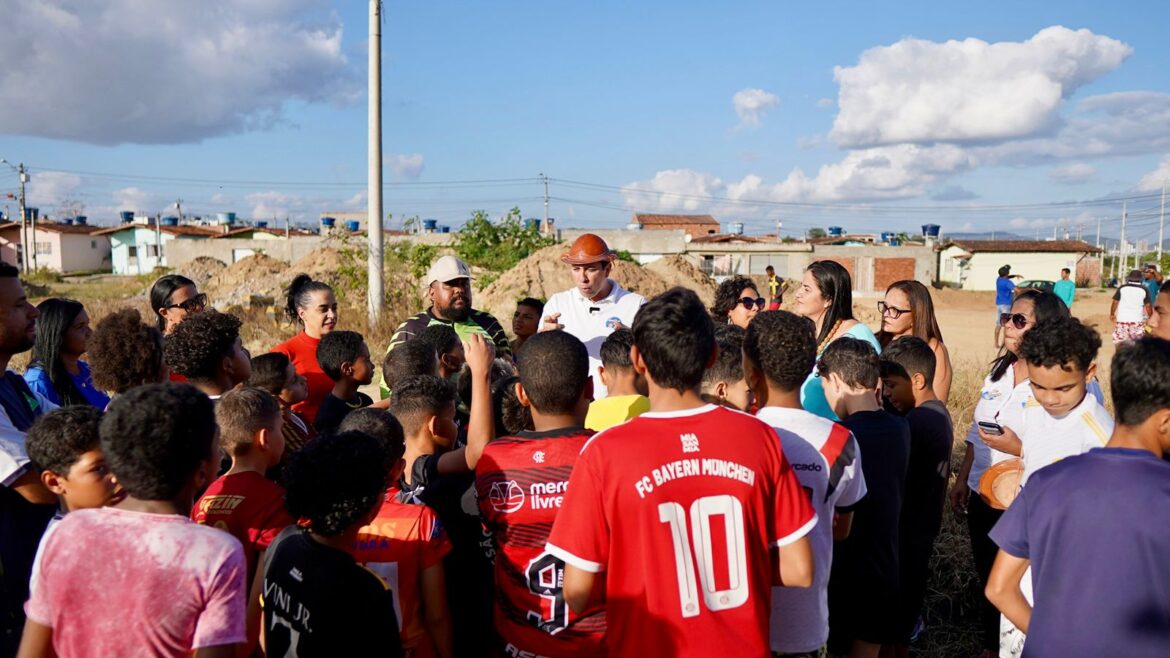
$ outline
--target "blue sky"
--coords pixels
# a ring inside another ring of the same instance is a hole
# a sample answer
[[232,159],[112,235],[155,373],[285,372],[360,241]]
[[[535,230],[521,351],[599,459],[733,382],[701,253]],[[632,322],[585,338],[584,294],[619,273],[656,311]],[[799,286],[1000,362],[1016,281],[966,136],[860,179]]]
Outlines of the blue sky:
[[[853,230],[912,230],[928,219],[951,231],[1001,230],[1049,235],[1105,218],[1104,233],[1115,233],[1123,197],[1129,199],[1137,238],[1156,229],[1157,194],[1170,175],[1170,47],[1163,34],[1170,10],[1166,3],[848,2],[599,2],[386,3],[383,43],[386,210],[398,217],[419,215],[457,226],[476,208],[499,214],[516,204],[530,217],[542,214],[540,172],[550,176],[551,212],[563,226],[621,226],[633,211],[708,212],[763,233],[782,220],[788,233],[835,223]],[[81,205],[93,221],[110,222],[119,208],[162,213],[180,197],[187,212],[237,211],[242,217],[313,222],[322,210],[365,208],[367,3],[356,0],[242,0],[181,5],[140,0],[0,2],[0,14],[15,18],[0,30],[0,96],[25,100],[0,106],[0,157],[32,166],[31,203],[52,214],[67,214]],[[16,175],[0,166],[0,193],[14,192]]]

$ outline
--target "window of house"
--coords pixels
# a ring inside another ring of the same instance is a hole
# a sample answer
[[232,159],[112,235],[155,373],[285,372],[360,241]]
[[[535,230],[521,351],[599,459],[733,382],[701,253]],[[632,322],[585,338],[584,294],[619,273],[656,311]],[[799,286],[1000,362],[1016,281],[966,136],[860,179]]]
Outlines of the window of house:
[[97,245],[96,240],[91,240],[91,249],[96,249]]
[[51,247],[53,243],[45,241],[47,242],[35,242],[37,256],[38,255],[50,255],[52,251]]
[[128,246],[128,258],[137,258],[137,246]]

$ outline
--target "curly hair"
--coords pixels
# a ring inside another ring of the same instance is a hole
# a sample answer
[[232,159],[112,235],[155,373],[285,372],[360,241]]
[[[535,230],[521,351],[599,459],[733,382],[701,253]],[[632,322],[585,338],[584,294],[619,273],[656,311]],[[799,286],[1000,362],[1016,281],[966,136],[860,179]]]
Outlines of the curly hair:
[[96,408],[88,405],[74,405],[53,410],[38,418],[28,432],[25,443],[29,459],[38,470],[50,471],[59,475],[66,475],[82,454],[100,448],[99,428],[102,418],[102,412]]
[[1030,365],[1048,368],[1058,366],[1069,373],[1075,369],[1085,373],[1096,358],[1102,343],[1097,331],[1073,317],[1052,317],[1039,322],[1026,333],[1021,340],[1019,348],[1019,357]]
[[317,360],[323,372],[335,382],[341,380],[342,376],[341,370],[344,363],[352,364],[358,360],[362,349],[365,344],[364,338],[359,332],[338,330],[324,335],[318,345],[316,353]]
[[798,390],[815,367],[817,346],[814,323],[809,319],[787,311],[769,311],[756,315],[748,326],[743,344],[744,355],[762,372],[769,383],[786,392]]
[[753,280],[745,276],[736,276],[722,282],[718,287],[714,296],[714,301],[710,311],[716,323],[725,323],[728,315],[739,303],[745,289],[751,289],[756,291],[758,297],[758,287]]
[[[1012,306],[1022,301],[1032,302],[1034,319],[1037,324],[1051,318],[1070,318],[1071,314],[1068,307],[1053,293],[1029,288],[1016,296]],[[1007,371],[1018,359],[1018,355],[1006,350],[992,364],[990,377],[992,382],[999,381]]]
[[164,349],[165,362],[175,372],[197,382],[214,380],[219,370],[222,359],[231,355],[236,341],[240,337],[239,330],[243,322],[235,316],[211,310],[188,316],[166,339]]
[[715,326],[715,339],[719,349],[719,353],[714,365],[705,371],[702,383],[704,392],[721,382],[733,383],[744,379],[742,360],[742,349],[745,332],[742,328],[736,325],[719,324]]
[[97,323],[88,345],[87,358],[95,386],[110,393],[121,394],[140,385],[161,382],[164,377],[164,356],[163,336],[160,330],[143,322],[140,313],[134,309],[123,309],[107,315]]
[[534,431],[534,427],[530,408],[521,404],[516,392],[515,384],[520,381],[520,376],[513,375],[493,383],[493,410],[496,426],[496,436],[512,436],[523,430]]
[[174,500],[190,479],[218,451],[213,449],[216,427],[214,407],[207,396],[189,384],[164,383],[140,386],[117,397],[112,401],[100,425],[101,448],[113,474],[129,495],[141,500]]
[[448,324],[442,323],[429,325],[420,331],[414,338],[432,346],[436,353],[440,356],[452,352],[460,346],[460,339],[454,328]]
[[389,484],[389,467],[386,448],[375,438],[362,432],[350,431],[321,437],[309,443],[295,455],[285,472],[286,500],[287,509],[296,518],[307,519],[310,532],[325,536],[337,536],[355,524],[364,522],[369,513],[379,505]]

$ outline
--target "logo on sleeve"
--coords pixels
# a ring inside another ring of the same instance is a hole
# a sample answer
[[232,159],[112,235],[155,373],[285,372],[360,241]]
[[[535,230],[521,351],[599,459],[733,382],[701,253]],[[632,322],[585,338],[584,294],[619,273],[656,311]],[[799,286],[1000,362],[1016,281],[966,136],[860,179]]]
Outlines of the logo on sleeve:
[[495,511],[501,513],[512,513],[522,508],[525,501],[525,494],[515,481],[494,482],[489,491],[489,502]]

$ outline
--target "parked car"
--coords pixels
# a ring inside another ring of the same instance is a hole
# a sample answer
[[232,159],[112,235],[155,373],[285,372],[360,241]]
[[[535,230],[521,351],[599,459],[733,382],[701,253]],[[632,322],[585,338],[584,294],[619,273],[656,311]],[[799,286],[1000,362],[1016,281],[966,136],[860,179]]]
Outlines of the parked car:
[[1051,293],[1054,289],[1054,282],[1050,280],[1032,280],[1024,280],[1017,283],[1015,291],[1017,295],[1021,291],[1032,289]]

